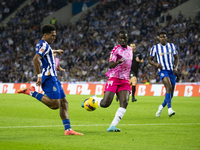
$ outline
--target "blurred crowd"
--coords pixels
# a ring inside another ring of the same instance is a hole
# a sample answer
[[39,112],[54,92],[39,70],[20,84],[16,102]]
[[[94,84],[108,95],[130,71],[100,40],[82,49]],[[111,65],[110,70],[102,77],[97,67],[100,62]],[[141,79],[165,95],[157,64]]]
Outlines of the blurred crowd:
[[[104,75],[108,70],[108,62],[110,53],[114,46],[118,44],[117,39],[117,33],[122,29],[126,29],[129,34],[129,44],[135,41],[138,50],[143,54],[144,62],[140,67],[138,81],[140,83],[150,82],[151,83],[161,83],[156,68],[148,64],[148,59],[150,48],[155,44],[159,43],[157,34],[164,29],[168,34],[169,42],[173,42],[177,49],[180,60],[179,69],[179,75],[176,82],[200,82],[200,25],[198,19],[184,18],[184,15],[178,15],[176,19],[171,20],[164,16],[167,21],[167,25],[164,27],[161,26],[159,21],[156,20],[162,13],[179,5],[185,1],[181,0],[177,1],[171,0],[166,1],[154,0],[129,0],[123,1],[117,0],[111,1],[108,0],[101,4],[100,4],[93,10],[83,14],[82,18],[74,25],[56,25],[57,31],[57,37],[55,41],[51,46],[54,49],[63,49],[65,53],[61,56],[57,56],[60,60],[61,67],[65,69],[65,72],[58,71],[58,78],[63,82],[105,82],[108,78]],[[42,37],[40,24],[45,16],[50,15],[54,10],[50,3],[49,7],[40,4],[39,2],[35,1],[30,5],[28,5],[16,14],[16,16],[9,21],[7,27],[0,27],[0,82],[12,82],[16,83],[21,82],[27,82],[36,81],[37,77],[34,70],[32,59],[35,54],[35,45]]]
[[18,6],[22,4],[25,0],[1,0],[0,3],[0,22],[14,11],[15,11]]

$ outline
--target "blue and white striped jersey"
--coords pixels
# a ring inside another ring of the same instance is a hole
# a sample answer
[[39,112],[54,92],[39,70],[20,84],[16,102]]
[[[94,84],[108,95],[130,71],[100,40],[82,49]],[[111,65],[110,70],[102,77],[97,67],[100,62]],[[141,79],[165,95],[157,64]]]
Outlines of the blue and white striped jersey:
[[[157,62],[161,64],[162,68],[161,70],[170,70],[171,72],[174,68],[174,55],[177,55],[178,53],[176,49],[174,44],[172,43],[168,43],[164,46],[160,43],[158,44],[153,46],[150,51],[150,56],[155,57],[155,54],[157,58]],[[160,72],[160,69],[158,69],[159,70]]]
[[41,57],[42,55],[41,63],[42,61],[42,75],[45,76],[57,76],[56,70],[55,67],[55,59],[53,55],[53,52],[49,44],[44,40],[40,40],[36,45],[36,53],[40,55]]

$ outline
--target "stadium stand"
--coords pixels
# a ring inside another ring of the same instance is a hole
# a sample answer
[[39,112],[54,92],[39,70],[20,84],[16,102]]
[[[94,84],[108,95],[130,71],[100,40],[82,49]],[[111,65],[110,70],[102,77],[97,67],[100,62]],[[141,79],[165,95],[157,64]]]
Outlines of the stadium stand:
[[18,6],[24,2],[26,0],[16,0],[18,1],[14,0],[4,0],[0,1],[0,22],[9,15],[15,10],[16,10]]
[[[175,7],[185,2],[180,0],[176,2],[172,0],[168,4],[163,4],[155,0],[149,0],[145,1],[141,0],[135,1],[127,0],[125,1],[117,1],[105,2],[99,5],[94,9],[84,14],[81,20],[80,20],[74,25],[66,25],[64,26],[56,25],[57,29],[57,38],[52,47],[55,49],[59,48],[64,50],[64,55],[59,57],[62,68],[65,68],[66,72],[58,72],[58,78],[63,82],[93,82],[104,82],[106,78],[105,73],[107,70],[109,56],[112,49],[117,43],[117,32],[121,29],[126,29],[129,33],[129,43],[133,41],[137,44],[137,50],[142,52],[145,61],[140,68],[138,82],[143,83],[147,81],[151,83],[161,83],[156,69],[148,64],[148,57],[150,48],[155,44],[158,43],[157,35],[160,30],[167,30],[169,41],[175,43],[179,53],[180,62],[179,67],[179,75],[176,82],[196,82],[200,81],[200,25],[198,19],[186,18],[183,16],[170,21],[167,25],[163,27],[156,21],[156,17],[159,17],[162,11],[166,11]],[[28,6],[28,5],[16,14],[16,16],[9,21],[6,27],[0,27],[0,82],[11,82],[13,83],[37,81],[32,62],[32,58],[35,54],[35,45],[41,37],[40,31],[41,27],[40,23],[44,17],[56,10],[52,9],[59,5],[50,5],[47,7],[44,4],[35,2]],[[39,7],[41,11],[36,11]]]

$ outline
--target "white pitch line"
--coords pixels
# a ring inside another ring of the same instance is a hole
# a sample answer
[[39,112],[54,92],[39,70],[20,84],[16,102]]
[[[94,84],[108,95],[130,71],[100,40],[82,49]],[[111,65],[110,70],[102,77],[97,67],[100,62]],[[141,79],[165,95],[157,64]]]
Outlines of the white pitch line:
[[[180,125],[200,125],[200,123],[156,123],[154,124],[120,124],[117,126],[160,126],[175,125],[173,126]],[[59,127],[64,125],[48,125],[46,126],[3,126],[5,127],[1,126],[3,127],[0,126],[0,129],[7,128],[37,128],[52,127]],[[75,126],[108,126],[111,124],[93,124],[89,125],[71,125],[72,127]]]

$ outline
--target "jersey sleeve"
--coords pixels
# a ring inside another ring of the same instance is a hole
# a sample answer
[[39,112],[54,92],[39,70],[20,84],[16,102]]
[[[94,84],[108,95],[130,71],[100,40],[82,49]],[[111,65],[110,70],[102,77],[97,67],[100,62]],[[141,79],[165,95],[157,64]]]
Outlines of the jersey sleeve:
[[60,62],[58,58],[57,59],[57,66],[60,66]]
[[155,57],[155,55],[156,51],[155,46],[153,46],[150,51],[150,56]]
[[117,60],[116,48],[114,48],[111,52],[109,62],[112,61],[116,62]]
[[139,59],[142,60],[143,58],[142,59],[142,55],[143,54],[139,53]]
[[46,43],[42,43],[42,44],[36,46],[36,54],[38,54],[42,56],[42,58],[45,54],[47,50],[47,46]]
[[173,50],[173,55],[177,55],[178,54],[177,49],[174,44],[172,44]]

